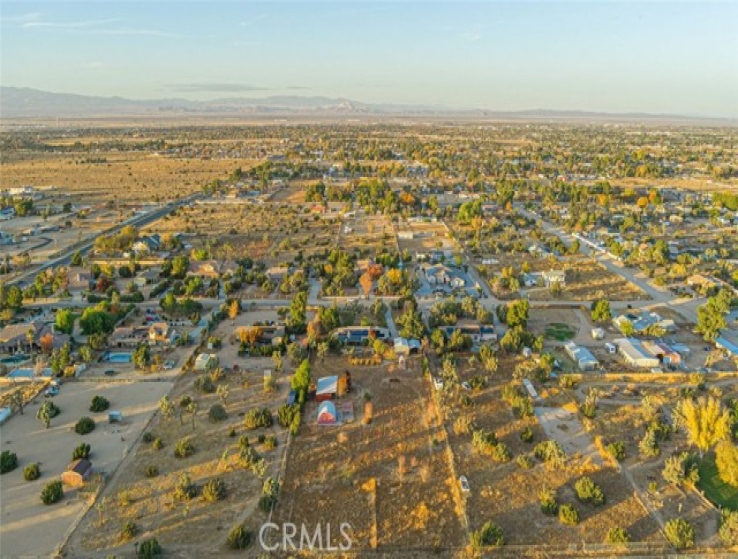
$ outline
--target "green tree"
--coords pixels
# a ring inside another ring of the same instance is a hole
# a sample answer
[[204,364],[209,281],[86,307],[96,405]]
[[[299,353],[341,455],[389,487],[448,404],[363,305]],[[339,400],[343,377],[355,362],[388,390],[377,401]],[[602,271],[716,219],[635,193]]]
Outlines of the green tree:
[[149,344],[143,343],[137,346],[132,355],[132,359],[137,369],[141,370],[145,370],[149,365],[151,361],[151,354]]
[[713,341],[719,334],[720,330],[726,327],[726,323],[721,302],[714,297],[709,297],[706,305],[701,306],[697,309],[698,313],[697,332],[701,333],[706,341]]
[[591,315],[593,320],[597,322],[604,322],[610,320],[612,316],[610,305],[609,301],[605,299],[598,299],[592,303],[591,308]]
[[56,314],[55,319],[55,324],[57,329],[63,333],[69,335],[73,333],[75,318],[76,318],[75,314],[68,309],[59,309]]
[[678,550],[685,549],[693,546],[694,544],[695,532],[693,526],[687,521],[680,518],[669,520],[666,524],[664,530],[667,538],[674,548]]

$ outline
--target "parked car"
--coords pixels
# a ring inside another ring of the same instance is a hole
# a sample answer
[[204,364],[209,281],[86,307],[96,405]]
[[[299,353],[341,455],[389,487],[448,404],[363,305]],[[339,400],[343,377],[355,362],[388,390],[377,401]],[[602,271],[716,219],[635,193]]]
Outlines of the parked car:
[[468,391],[472,390],[471,389],[471,387],[469,383],[465,381],[464,380],[461,384],[462,388],[463,388]]
[[116,371],[112,369],[108,369],[110,370],[105,370],[104,373],[107,376],[114,376],[116,373]]
[[466,476],[462,475],[459,478],[460,485],[461,491],[465,493],[469,493],[470,491],[470,487],[467,479]]
[[44,393],[44,397],[46,398],[50,398],[55,396],[59,394],[59,387],[57,386],[51,386],[45,390]]
[[439,390],[443,389],[444,385],[443,380],[439,378],[435,377],[434,377],[433,381],[435,389]]
[[163,365],[163,369],[166,370],[170,370],[174,368],[175,364],[176,363],[172,360],[167,360]]

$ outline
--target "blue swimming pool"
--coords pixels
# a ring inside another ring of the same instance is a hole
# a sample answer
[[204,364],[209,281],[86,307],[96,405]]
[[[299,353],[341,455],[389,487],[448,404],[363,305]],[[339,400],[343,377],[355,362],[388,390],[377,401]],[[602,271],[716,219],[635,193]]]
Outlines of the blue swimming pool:
[[23,354],[11,356],[8,357],[0,358],[0,363],[8,365],[12,365],[21,363],[29,360],[29,355]]
[[119,352],[117,353],[110,353],[106,354],[104,361],[115,363],[130,363],[132,360],[132,353]]
[[[33,379],[36,375],[36,371],[31,368],[18,368],[13,371],[7,375],[7,378],[16,379]],[[43,377],[51,377],[53,373],[50,368],[42,369],[40,376]]]

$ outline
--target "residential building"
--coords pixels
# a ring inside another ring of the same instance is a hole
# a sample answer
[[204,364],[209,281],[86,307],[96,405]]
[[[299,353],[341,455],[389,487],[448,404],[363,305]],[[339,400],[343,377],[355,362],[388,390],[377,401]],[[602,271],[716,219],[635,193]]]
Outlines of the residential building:
[[634,338],[620,338],[615,340],[619,353],[628,365],[638,368],[648,369],[660,366],[659,359],[646,350],[640,341]]

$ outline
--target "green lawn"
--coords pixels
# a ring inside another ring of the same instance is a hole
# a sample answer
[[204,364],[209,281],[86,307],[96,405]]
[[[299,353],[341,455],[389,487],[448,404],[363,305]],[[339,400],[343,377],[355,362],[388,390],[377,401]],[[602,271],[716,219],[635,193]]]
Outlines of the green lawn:
[[544,332],[544,337],[555,339],[562,342],[566,341],[574,337],[576,333],[575,329],[570,326],[570,325],[562,323],[551,323],[546,328]]
[[715,504],[731,510],[738,511],[738,488],[732,486],[725,483],[720,479],[715,462],[715,457],[714,453],[709,453],[704,456],[699,466],[699,476],[700,474],[699,488],[703,490],[707,498]]

